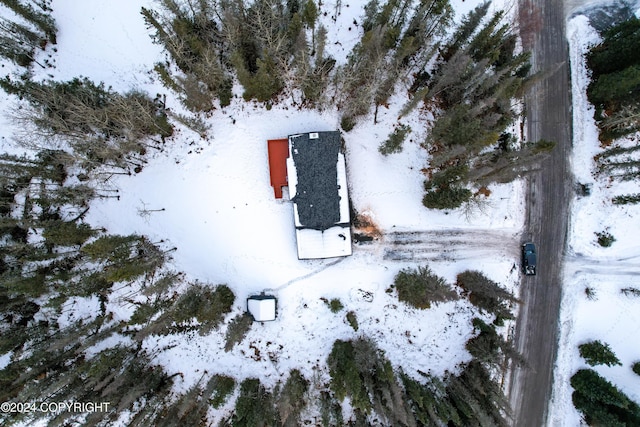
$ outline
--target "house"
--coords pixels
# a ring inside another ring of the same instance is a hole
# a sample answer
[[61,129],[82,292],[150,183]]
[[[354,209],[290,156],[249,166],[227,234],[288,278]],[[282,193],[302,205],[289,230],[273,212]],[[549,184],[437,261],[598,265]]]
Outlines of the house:
[[340,152],[341,140],[339,131],[329,131],[298,134],[289,136],[289,156],[287,160],[287,174],[290,197],[293,202],[294,223],[296,231],[298,259],[310,259],[346,256],[351,255],[351,237],[348,194],[345,159],[344,154]]
[[348,191],[347,184],[345,158],[341,150],[341,137],[338,131],[291,134],[287,140],[287,150],[282,149],[283,140],[268,140],[271,181],[276,199],[282,197],[282,186],[288,186],[290,199],[293,203],[294,224],[296,231],[297,252],[299,259],[314,259],[347,256],[352,254]]
[[251,296],[247,298],[247,312],[253,317],[254,321],[262,322],[267,321],[273,321],[276,317],[277,301],[275,296],[267,295],[263,294]]

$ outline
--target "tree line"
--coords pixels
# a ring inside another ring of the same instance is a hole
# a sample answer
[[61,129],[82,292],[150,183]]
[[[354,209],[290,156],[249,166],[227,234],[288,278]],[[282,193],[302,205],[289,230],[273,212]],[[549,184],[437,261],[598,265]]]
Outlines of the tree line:
[[[91,226],[84,219],[94,198],[119,198],[119,192],[107,183],[113,174],[133,174],[141,172],[150,150],[162,150],[173,131],[162,99],[137,91],[119,93],[104,85],[81,77],[66,81],[34,81],[28,71],[34,60],[34,48],[43,49],[47,43],[55,43],[56,25],[50,17],[47,1],[24,2],[3,0],[3,4],[27,22],[40,39],[36,44],[18,43],[26,52],[23,60],[9,50],[18,45],[3,44],[0,55],[27,70],[0,79],[0,88],[18,100],[19,108],[10,114],[23,131],[17,135],[18,145],[27,151],[24,155],[0,153],[0,353],[9,356],[9,362],[0,372],[2,401],[49,401],[110,402],[109,411],[89,413],[84,421],[89,424],[110,423],[131,410],[131,425],[158,425],[165,417],[164,410],[171,407],[173,377],[165,373],[142,347],[142,340],[150,334],[184,333],[195,329],[205,334],[218,327],[235,302],[235,296],[227,286],[185,282],[184,276],[166,269],[166,262],[174,249],[140,235],[115,235]],[[0,413],[0,422],[5,425],[47,417],[51,425],[63,425],[83,415],[65,412],[53,414],[31,412],[22,414]],[[114,293],[126,288],[139,296],[128,302],[137,307],[131,319],[124,323],[113,318]],[[94,300],[98,309],[70,322],[61,320],[79,304],[90,304]],[[0,32],[9,28],[15,40],[27,32],[3,19]],[[111,338],[118,344],[99,351],[89,350]],[[179,296],[175,291],[179,286],[187,289]]]
[[[640,38],[640,21],[635,16],[631,18],[612,26],[602,34],[602,41],[590,49],[586,55],[586,64],[591,73],[591,81],[587,88],[588,99],[595,107],[595,118],[599,128],[599,138],[607,148],[597,155],[595,159],[600,173],[605,174],[615,180],[626,181],[637,180],[640,175],[640,161],[636,158],[640,147],[634,139],[625,143],[620,139],[640,131],[640,55],[637,48]],[[633,204],[640,203],[640,195],[636,193],[616,196],[612,200],[614,204]]]
[[497,11],[488,17],[489,3],[485,2],[469,13],[450,37],[439,49],[434,69],[418,75],[412,85],[413,98],[407,109],[421,101],[431,106],[435,117],[429,133],[423,145],[432,155],[426,173],[424,204],[428,208],[447,209],[457,208],[483,193],[479,190],[474,194],[469,187],[480,189],[492,183],[509,182],[537,168],[555,144],[549,141],[523,142],[507,130],[519,115],[516,104],[533,78],[529,76],[529,52],[517,52],[517,35],[513,32],[502,11]]
[[301,103],[314,104],[321,101],[335,61],[327,56],[324,48],[326,41],[326,29],[317,23],[318,9],[314,0],[259,0],[249,3],[233,0],[219,2],[160,0],[158,10],[143,8],[141,12],[146,23],[154,31],[153,40],[164,47],[171,61],[156,64],[155,69],[164,84],[180,95],[184,105],[193,111],[208,111],[217,106],[228,106],[231,100],[234,77],[243,85],[243,99],[263,102],[274,102],[287,86],[298,91]]

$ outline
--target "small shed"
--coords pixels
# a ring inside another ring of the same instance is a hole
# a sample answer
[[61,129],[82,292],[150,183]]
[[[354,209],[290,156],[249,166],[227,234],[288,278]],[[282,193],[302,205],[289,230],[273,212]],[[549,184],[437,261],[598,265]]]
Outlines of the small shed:
[[261,294],[248,297],[247,300],[247,310],[254,320],[258,322],[271,321],[275,320],[276,316],[277,300],[275,296],[269,295]]

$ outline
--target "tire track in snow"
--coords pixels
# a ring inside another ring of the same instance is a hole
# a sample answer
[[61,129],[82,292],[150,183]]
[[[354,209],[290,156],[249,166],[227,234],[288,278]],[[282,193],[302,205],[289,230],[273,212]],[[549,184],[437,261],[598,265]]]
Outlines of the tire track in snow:
[[[594,258],[577,254],[565,258],[565,264],[567,269],[574,275],[581,274],[585,274],[605,276],[640,276],[640,257],[636,256],[614,259],[610,259]],[[636,260],[635,262],[630,260]]]
[[474,258],[481,256],[497,257],[518,256],[520,249],[520,233],[506,230],[468,229],[440,229],[438,230],[414,231],[398,231],[385,234],[381,239],[383,247],[383,259],[394,261],[449,261]]

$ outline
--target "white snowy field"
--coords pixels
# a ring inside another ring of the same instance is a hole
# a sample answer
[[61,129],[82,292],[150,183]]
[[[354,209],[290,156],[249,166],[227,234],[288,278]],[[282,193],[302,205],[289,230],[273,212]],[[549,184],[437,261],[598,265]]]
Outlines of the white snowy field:
[[[354,255],[343,260],[298,261],[296,254],[291,204],[275,200],[269,182],[266,140],[304,131],[336,130],[339,126],[338,111],[300,111],[285,99],[271,109],[237,99],[229,106],[203,118],[210,127],[205,137],[179,126],[163,153],[154,153],[141,173],[134,176],[113,176],[103,185],[118,190],[121,198],[96,201],[87,219],[117,234],[141,233],[176,249],[170,267],[187,273],[188,280],[229,284],[238,298],[231,317],[244,310],[245,297],[266,289],[278,296],[278,319],[273,323],[255,324],[246,339],[230,352],[224,352],[223,334],[151,337],[143,344],[169,374],[182,373],[177,385],[181,391],[194,384],[204,372],[232,374],[238,378],[257,377],[269,386],[286,377],[288,370],[297,367],[308,378],[326,380],[325,361],[334,340],[366,335],[374,338],[394,365],[415,376],[419,370],[439,375],[469,358],[463,344],[471,335],[470,319],[478,313],[462,300],[421,311],[410,309],[385,292],[400,269],[425,263],[384,260],[385,241],[354,247]],[[577,199],[573,205],[562,309],[562,331],[549,424],[567,426],[579,425],[579,415],[572,407],[568,378],[584,364],[577,354],[577,345],[592,338],[608,342],[625,366],[597,370],[635,399],[640,400],[640,380],[630,371],[630,363],[640,359],[640,351],[634,339],[640,328],[640,300],[621,296],[619,288],[633,285],[640,268],[636,226],[639,206],[618,207],[610,203],[611,195],[634,191],[593,175],[593,157],[599,150],[595,125],[585,99],[586,75],[580,60],[582,52],[595,37],[578,17],[568,27],[571,52],[574,106],[574,173],[579,182],[592,184],[591,196]],[[464,259],[429,261],[434,271],[452,282],[456,274],[472,267],[517,292],[519,280],[517,245],[524,217],[522,182],[494,187],[486,207],[469,217],[458,211],[440,212],[426,210],[421,203],[427,154],[419,145],[426,135],[418,112],[401,121],[413,129],[402,153],[383,157],[376,150],[394,127],[403,99],[398,95],[387,109],[381,108],[375,126],[372,117],[365,118],[345,137],[351,201],[356,210],[371,217],[383,232],[454,229],[487,230],[508,236],[502,246],[514,245],[513,251],[489,246]],[[52,4],[59,31],[55,68],[35,70],[37,78],[69,79],[83,75],[124,92],[133,88],[167,95],[167,106],[182,113],[180,103],[156,81],[151,71],[155,62],[165,60],[160,47],[152,43],[139,11],[141,7],[154,7],[153,0],[90,1],[57,0]],[[329,30],[328,50],[341,64],[358,37],[364,0],[343,3],[335,23],[336,2],[323,2],[321,18]],[[108,307],[117,319],[128,319],[134,307],[124,302],[127,289],[112,295]],[[79,300],[64,313],[76,319],[96,307],[97,300]],[[610,249],[597,246],[594,233],[607,228],[618,239]],[[346,308],[334,315],[320,298],[339,298]],[[350,309],[356,312],[360,330],[354,331],[344,319]],[[458,18],[478,2],[453,2]],[[587,284],[596,290],[597,300],[588,301],[583,291]],[[0,131],[8,137],[9,124]]]
[[[640,251],[638,221],[640,214],[640,205],[612,205],[611,198],[616,195],[640,192],[639,183],[612,181],[605,175],[596,174],[595,155],[603,150],[598,139],[598,131],[593,117],[594,109],[586,99],[586,88],[589,82],[583,55],[591,46],[599,41],[599,37],[585,16],[581,15],[568,21],[567,32],[570,50],[573,108],[573,171],[577,182],[590,185],[591,195],[576,198],[572,207],[567,255],[565,261],[560,340],[554,380],[554,388],[549,417],[549,426],[575,426],[581,424],[581,417],[572,405],[569,378],[579,369],[589,367],[579,355],[578,345],[595,339],[609,344],[622,363],[622,367],[597,366],[595,370],[618,387],[635,401],[640,403],[640,377],[632,372],[631,365],[640,359],[640,348],[637,337],[640,333],[640,298],[622,295],[620,288],[639,287],[640,265]],[[617,239],[610,247],[601,247],[597,242],[595,232],[607,231]],[[587,287],[593,288],[596,297],[590,301],[584,292]],[[613,142],[622,145],[630,143],[630,139]]]
[[[383,260],[384,242],[354,248],[354,255],[343,260],[298,261],[296,254],[291,204],[276,200],[269,182],[266,140],[304,131],[336,130],[340,124],[337,110],[322,112],[299,110],[287,99],[269,109],[236,99],[229,107],[215,111],[206,121],[210,127],[205,138],[184,128],[169,140],[166,152],[155,155],[141,173],[131,177],[114,176],[106,184],[120,191],[120,199],[96,201],[87,219],[96,226],[105,226],[112,233],[141,233],[155,241],[164,240],[165,247],[176,247],[172,264],[176,270],[185,271],[189,279],[212,283],[227,283],[237,296],[236,308],[230,317],[244,310],[245,297],[269,289],[278,297],[278,318],[274,323],[254,326],[244,341],[228,353],[224,352],[223,334],[161,337],[150,337],[144,345],[169,374],[181,372],[178,387],[183,390],[195,383],[204,373],[231,373],[238,378],[256,377],[269,386],[285,378],[290,369],[299,368],[307,378],[327,379],[323,367],[334,340],[365,335],[374,338],[392,362],[414,376],[420,371],[441,375],[469,357],[463,345],[471,335],[470,318],[478,315],[467,302],[448,303],[424,312],[410,309],[385,292],[400,269],[425,264]],[[379,112],[377,126],[370,116],[343,137],[346,141],[349,184],[354,208],[372,218],[383,231],[426,231],[446,228],[495,229],[514,237],[508,241],[516,245],[523,217],[522,183],[495,187],[485,210],[468,218],[460,212],[430,212],[421,205],[426,154],[418,145],[426,137],[416,114],[403,122],[415,129],[401,154],[382,157],[377,148],[392,130],[404,99],[399,98]],[[136,34],[144,26],[138,14],[111,14],[100,8],[80,10],[81,16],[72,16],[73,8],[64,8],[56,16],[60,23],[59,51],[78,52],[79,61],[67,56],[56,77],[67,79],[79,74],[107,81],[108,76],[123,78],[117,87],[124,88],[127,83],[167,93],[153,83],[146,70],[163,57],[148,37],[130,38],[117,37],[103,48],[106,53],[126,50],[125,57],[150,48],[147,67],[137,62],[131,73],[125,73],[116,59],[85,61],[87,51],[99,56],[94,46],[105,42],[103,35],[65,38],[65,20],[72,22],[94,17],[96,27],[124,27],[127,34]],[[478,252],[479,258],[431,263],[432,268],[452,282],[456,274],[469,268],[481,269],[491,278],[512,288],[520,281],[514,258],[492,248]],[[330,15],[323,19],[342,43],[332,44],[336,58],[345,61],[344,46],[355,43],[356,28],[348,29],[361,14],[363,3],[351,4],[333,24]],[[127,319],[134,307],[111,300],[116,317]],[[339,298],[346,308],[334,315],[320,298]],[[359,331],[354,331],[344,319],[350,309],[358,315]],[[102,64],[95,72],[91,64]],[[172,99],[167,104],[180,108]]]
[[[238,298],[229,319],[244,310],[246,296],[266,290],[278,295],[278,319],[271,324],[255,324],[244,341],[228,353],[223,350],[223,331],[208,336],[190,335],[148,338],[143,344],[169,374],[182,373],[176,379],[178,392],[196,383],[204,372],[232,374],[237,378],[257,377],[268,386],[286,378],[289,369],[298,368],[308,378],[327,380],[325,362],[334,340],[366,335],[373,338],[394,365],[417,377],[419,371],[441,375],[470,357],[463,346],[472,333],[471,318],[480,315],[464,299],[419,312],[400,303],[386,291],[400,269],[426,264],[422,262],[384,260],[385,241],[354,248],[354,256],[341,260],[298,261],[296,254],[291,204],[274,199],[270,184],[265,140],[305,131],[336,130],[339,126],[339,112],[330,109],[323,112],[299,110],[286,98],[269,110],[237,98],[229,106],[202,117],[210,128],[203,136],[178,125],[164,152],[152,154],[142,172],[134,176],[112,176],[101,185],[119,191],[120,199],[96,200],[87,218],[94,227],[104,226],[113,234],[141,233],[169,248],[176,247],[170,267],[186,273],[187,279],[214,284],[227,282]],[[427,211],[421,203],[427,154],[419,145],[425,137],[423,120],[416,114],[401,121],[413,129],[402,154],[381,157],[377,148],[392,130],[405,97],[397,96],[387,109],[381,108],[376,126],[370,116],[345,135],[350,193],[355,209],[373,219],[383,233],[394,231],[424,231],[447,229],[496,230],[508,240],[477,251],[461,260],[428,262],[434,271],[453,283],[456,274],[470,268],[484,271],[490,278],[517,291],[519,272],[514,268],[524,208],[522,183],[491,187],[492,194],[483,210],[472,213]],[[47,52],[55,68],[34,69],[35,78],[65,80],[81,75],[119,90],[138,89],[167,95],[167,105],[176,112],[184,112],[176,98],[159,84],[151,71],[155,62],[165,60],[160,47],[153,44],[139,12],[140,7],[153,7],[153,1],[84,1],[56,0],[53,15],[60,29],[55,52]],[[321,18],[329,30],[328,50],[341,64],[362,30],[353,21],[360,21],[365,1],[342,3],[341,13],[333,23],[335,3],[324,3]],[[122,288],[111,295],[108,307],[116,320],[126,320],[133,312],[131,289]],[[78,299],[65,305],[63,323],[86,316],[97,308],[97,299]],[[320,298],[339,298],[345,308],[334,315]],[[348,311],[355,311],[360,328],[355,332],[344,318]],[[457,18],[475,5],[467,3],[456,3]],[[116,345],[116,338],[103,345]]]

